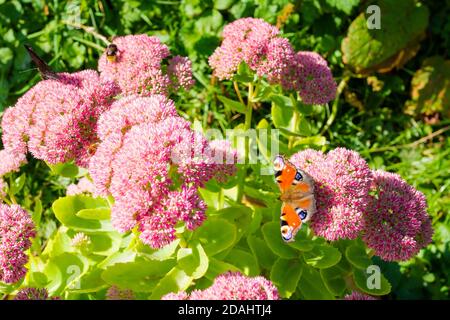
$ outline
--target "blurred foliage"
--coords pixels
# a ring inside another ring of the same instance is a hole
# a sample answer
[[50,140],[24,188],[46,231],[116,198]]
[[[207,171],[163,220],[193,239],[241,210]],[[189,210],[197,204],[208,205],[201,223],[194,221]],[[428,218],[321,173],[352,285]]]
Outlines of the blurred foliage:
[[[450,47],[450,0],[439,1],[385,0],[376,2],[388,11],[381,18],[381,30],[368,30],[364,28],[366,9],[374,1],[352,0],[179,0],[156,0],[148,1],[126,0],[0,0],[0,112],[10,105],[40,79],[23,46],[30,43],[55,71],[73,71],[83,68],[96,68],[97,60],[106,45],[94,32],[110,38],[116,35],[144,33],[157,36],[168,45],[173,53],[187,55],[192,59],[197,85],[193,90],[178,98],[177,104],[181,114],[204,127],[231,128],[242,122],[242,115],[226,101],[236,98],[226,83],[219,83],[211,78],[207,59],[220,42],[220,33],[225,23],[247,16],[259,17],[279,27],[297,50],[314,50],[326,58],[338,83],[342,83],[342,91],[330,109],[323,107],[316,110],[318,115],[334,113],[335,119],[313,145],[329,148],[341,146],[357,150],[367,159],[371,167],[395,171],[426,195],[435,231],[434,241],[415,258],[405,263],[387,263],[378,261],[393,289],[388,298],[395,299],[424,298],[448,298],[450,261],[450,181],[449,88],[448,55]],[[216,255],[208,263],[215,272],[205,274],[209,280],[229,264],[244,263],[249,266],[249,274],[256,274],[259,265],[265,273],[272,267],[288,271],[291,278],[287,279],[280,273],[273,273],[272,280],[283,288],[282,295],[288,298],[294,290],[288,279],[300,279],[306,285],[292,297],[308,298],[327,297],[330,291],[337,295],[342,292],[341,284],[332,281],[332,272],[318,272],[309,266],[306,254],[298,269],[290,269],[291,249],[271,243],[273,228],[268,221],[262,229],[228,253],[224,261],[218,259],[229,244],[223,243],[224,248],[197,242],[195,234],[192,242],[197,251],[190,254],[201,260],[203,250]],[[19,174],[12,176],[10,184],[16,186],[15,195],[25,207],[34,212],[33,218],[40,223],[42,242],[55,235],[59,222],[55,222],[51,208],[52,199],[64,194],[64,189],[74,178],[63,178],[51,173],[43,163],[32,160]],[[178,277],[183,271],[173,267],[171,259],[162,261],[160,269],[142,271],[140,258],[117,256],[119,262],[133,261],[133,265],[104,263],[104,278],[111,283],[120,283],[120,273],[132,271],[138,284],[140,279],[169,271],[168,277]],[[70,261],[79,265],[85,274],[91,263],[78,254],[67,252],[65,256],[43,270],[43,274],[51,275]],[[271,116],[271,103],[263,101],[257,104],[253,126],[264,127]],[[214,232],[215,222],[230,226],[230,232],[236,232],[234,222],[221,221],[222,209],[218,209],[205,232]],[[332,246],[326,246],[327,254],[335,265],[340,259]],[[322,116],[309,118],[313,129],[324,127]],[[263,178],[253,182],[253,190],[269,183]],[[241,248],[250,249],[258,259],[256,264]],[[254,212],[268,220],[273,213],[262,210]],[[97,289],[93,277],[82,288]],[[201,270],[202,263],[189,275],[193,280]],[[351,267],[338,262],[333,272]],[[273,122],[287,120],[276,113]],[[53,293],[65,289],[54,283]],[[150,284],[153,288],[139,288],[151,292],[157,284]],[[271,252],[282,248],[277,257]],[[208,285],[208,281],[198,283],[199,287]],[[176,259],[186,262],[183,254]],[[155,289],[155,297],[162,293]],[[237,232],[235,242],[241,236]],[[37,242],[35,249],[43,244]]]

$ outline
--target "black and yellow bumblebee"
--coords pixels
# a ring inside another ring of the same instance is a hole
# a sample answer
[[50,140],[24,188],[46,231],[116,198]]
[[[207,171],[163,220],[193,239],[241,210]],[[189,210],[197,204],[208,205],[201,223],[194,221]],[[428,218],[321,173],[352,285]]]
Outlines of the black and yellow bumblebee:
[[115,62],[117,58],[118,48],[116,44],[112,43],[108,45],[106,49],[106,56],[109,62]]

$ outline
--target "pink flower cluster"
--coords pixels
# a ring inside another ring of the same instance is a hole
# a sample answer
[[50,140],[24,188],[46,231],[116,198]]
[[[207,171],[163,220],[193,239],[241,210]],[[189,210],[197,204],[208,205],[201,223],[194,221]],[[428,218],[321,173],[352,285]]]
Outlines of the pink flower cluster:
[[107,289],[106,298],[108,300],[135,300],[134,294],[132,290],[126,289],[121,289],[114,285]]
[[278,300],[279,298],[278,292],[275,286],[268,280],[261,276],[251,278],[243,275],[238,272],[228,272],[217,277],[212,285],[208,288],[204,290],[194,290],[189,294],[185,292],[180,292],[176,294],[172,293],[166,295],[161,299],[166,300]]
[[86,177],[82,177],[76,184],[72,184],[68,186],[66,191],[66,195],[70,196],[72,195],[87,194],[91,194],[96,195],[96,191],[93,182]]
[[114,38],[113,43],[117,46],[118,50],[115,61],[109,61],[105,53],[99,58],[98,67],[102,78],[115,81],[119,86],[124,95],[135,94],[146,96],[154,94],[161,94],[168,95],[171,91],[175,91],[181,88],[188,90],[193,86],[194,82],[192,74],[191,63],[188,58],[176,56],[168,61],[167,66],[164,61],[170,56],[169,48],[165,45],[161,43],[158,37],[143,35],[131,35]]
[[45,288],[24,288],[20,290],[19,291],[14,298],[14,300],[47,300],[49,299],[48,292]]
[[351,293],[344,296],[344,300],[378,300],[378,299],[372,296],[362,293],[358,291],[352,291]]
[[30,248],[31,244],[30,238],[35,237],[35,227],[28,213],[18,205],[8,206],[4,204],[0,204],[0,281],[7,283],[14,283],[21,279],[26,274],[26,270],[24,266],[28,260],[28,256],[24,251]]
[[91,144],[96,141],[96,121],[100,114],[109,108],[112,99],[118,92],[118,88],[112,81],[102,81],[96,71],[86,70],[71,74],[59,73],[60,80],[44,80],[39,82],[17,101],[16,106],[6,109],[2,121],[2,139],[5,150],[0,151],[2,161],[0,165],[0,176],[12,171],[17,171],[21,165],[26,162],[26,152],[31,152],[35,158],[54,164],[71,160],[75,160],[78,165],[86,166],[90,156],[88,151]]
[[317,212],[311,217],[311,227],[315,234],[331,241],[342,239],[354,239],[361,235],[368,246],[373,249],[378,256],[385,260],[407,260],[414,256],[419,250],[430,243],[432,233],[431,222],[426,210],[427,206],[424,195],[409,185],[398,175],[381,171],[371,171],[366,162],[357,152],[341,148],[337,148],[326,154],[310,149],[299,152],[291,157],[291,162],[310,175],[315,183],[315,193]]
[[[99,120],[98,129],[101,142],[90,162],[89,170],[97,192],[104,195],[111,194],[115,200],[112,210],[112,222],[114,227],[121,232],[129,231],[137,225],[141,233],[140,237],[143,242],[153,247],[161,247],[175,239],[175,226],[179,220],[184,222],[188,229],[194,229],[204,221],[205,204],[199,196],[197,189],[210,179],[234,173],[234,164],[226,164],[215,162],[215,154],[223,154],[225,147],[223,143],[211,144],[200,134],[190,129],[190,123],[177,115],[174,103],[163,95],[154,95],[149,97],[130,96],[115,102],[110,111],[104,113]],[[236,152],[228,148],[227,152],[236,158]]]
[[237,71],[240,64],[244,62],[260,77],[266,77],[270,84],[280,84],[284,89],[299,91],[301,98],[305,104],[324,104],[334,99],[336,92],[336,84],[326,61],[319,55],[313,52],[296,52],[287,39],[280,37],[278,29],[261,19],[251,18],[243,18],[226,25],[223,31],[223,42],[209,58],[209,63],[214,73],[220,80],[232,78]]
[[311,226],[316,235],[322,236],[328,240],[334,241],[342,238],[351,239],[355,239],[359,234],[363,227],[362,217],[368,202],[368,194],[372,179],[372,174],[365,160],[356,152],[342,148],[336,148],[327,154],[317,151],[309,149],[300,152],[294,155],[291,159],[292,163],[311,175],[315,182],[315,192],[317,212],[311,217]]
[[369,209],[364,217],[365,231],[363,239],[372,250],[385,261],[402,260],[407,260],[418,253],[420,249],[426,246],[431,242],[433,232],[430,218],[427,213],[427,205],[425,196],[403,180],[399,175],[392,173],[381,171],[373,171],[374,177],[371,196],[370,195]]

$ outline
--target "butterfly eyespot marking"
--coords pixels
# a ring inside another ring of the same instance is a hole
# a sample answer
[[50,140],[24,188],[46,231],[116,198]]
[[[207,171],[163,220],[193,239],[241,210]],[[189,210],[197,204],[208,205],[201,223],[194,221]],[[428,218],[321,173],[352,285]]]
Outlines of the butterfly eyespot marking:
[[303,210],[299,208],[296,208],[295,210],[298,215],[299,216],[301,220],[305,220],[308,215],[306,210]]
[[274,160],[273,162],[273,166],[276,173],[274,174],[276,175],[280,175],[285,165],[284,160],[281,156],[277,156]]
[[303,180],[303,177],[301,173],[297,171],[295,176],[295,180],[299,181]]
[[288,241],[292,239],[292,228],[286,225],[284,226],[282,226],[281,229],[282,238],[286,241]]

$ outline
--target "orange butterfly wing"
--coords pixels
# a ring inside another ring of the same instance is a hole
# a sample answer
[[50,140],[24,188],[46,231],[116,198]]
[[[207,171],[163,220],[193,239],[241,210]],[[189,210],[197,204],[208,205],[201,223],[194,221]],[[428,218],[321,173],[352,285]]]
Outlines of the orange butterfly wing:
[[286,241],[293,241],[296,234],[301,226],[302,222],[307,222],[316,210],[314,194],[314,184],[312,178],[281,156],[277,156],[274,161],[275,178],[279,186],[281,193],[280,199],[283,203],[281,215],[281,228],[282,238]]

